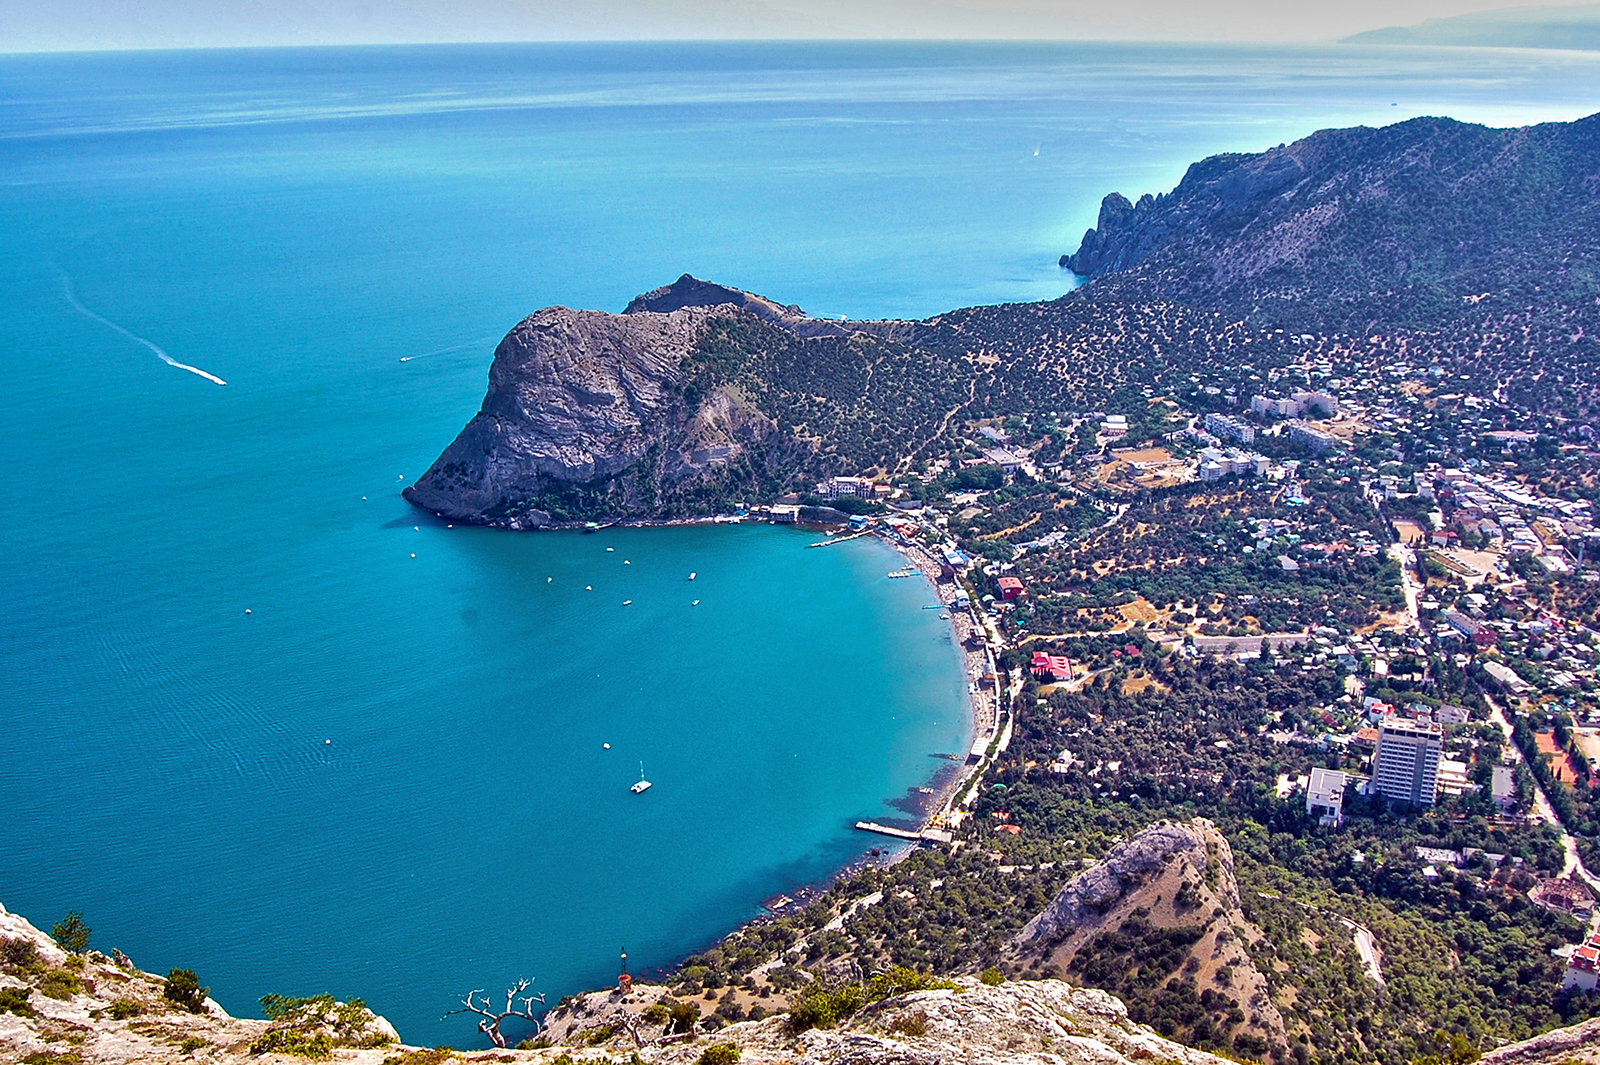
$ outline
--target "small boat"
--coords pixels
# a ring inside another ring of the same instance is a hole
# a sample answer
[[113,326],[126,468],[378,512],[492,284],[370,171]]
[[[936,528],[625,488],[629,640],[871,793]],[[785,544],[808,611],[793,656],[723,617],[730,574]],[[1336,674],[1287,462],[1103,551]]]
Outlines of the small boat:
[[607,547],[605,552],[614,552],[614,547]]
[[645,778],[642,762],[640,764],[640,779],[630,787],[630,791],[635,794],[640,794],[649,789],[653,784]]
[[700,601],[701,600],[697,599],[693,601],[691,605],[695,606],[699,606]]
[[591,534],[595,532],[599,529],[599,524],[591,521],[584,524],[582,531],[586,534]]
[[889,572],[887,576],[891,578],[908,578],[912,576],[918,571],[913,567],[906,567],[899,570]]
[[630,599],[624,601],[622,605],[626,606],[631,605],[633,601]]
[[949,620],[952,616],[946,612],[942,612],[938,617],[942,620]]
[[697,573],[692,571],[689,575],[688,580],[692,581],[696,579]]

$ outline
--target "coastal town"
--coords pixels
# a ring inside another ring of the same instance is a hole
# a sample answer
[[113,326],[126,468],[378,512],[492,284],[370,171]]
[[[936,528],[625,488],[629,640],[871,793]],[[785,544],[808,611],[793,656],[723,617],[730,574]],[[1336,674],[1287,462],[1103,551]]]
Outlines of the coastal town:
[[[1238,875],[1258,925],[1282,920],[1331,949],[1346,949],[1374,995],[1413,963],[1372,907],[1385,897],[1417,908],[1440,934],[1463,921],[1512,921],[1528,931],[1510,1002],[1534,1014],[1574,1015],[1600,981],[1600,815],[1589,790],[1600,771],[1600,573],[1594,515],[1600,457],[1590,425],[1537,416],[1455,386],[1436,366],[1348,362],[1313,336],[1296,337],[1281,365],[1236,367],[1121,411],[1052,411],[967,422],[958,448],[935,460],[832,477],[751,514],[771,521],[830,524],[890,542],[936,591],[964,654],[974,717],[974,745],[917,825],[858,824],[915,845],[870,886],[903,881],[920,906],[940,870],[986,856],[1013,897],[1021,880],[1053,891],[1077,862],[1092,864],[1123,836],[1105,828],[1160,811],[1295,825],[1280,845],[1309,850],[1321,872],[1293,887],[1267,865]],[[1304,982],[1279,972],[1280,958],[1251,955],[1263,981],[1252,1004],[1215,982],[1205,992],[1241,1011],[1229,1037],[1243,1050],[1302,1035],[1315,1053],[1367,1044],[1370,1037],[1330,1020]],[[851,909],[810,961],[874,953],[862,910]],[[1179,1038],[1197,1029],[1161,1019],[1172,1003],[1133,997],[1134,1014]],[[1013,919],[997,901],[989,958],[1006,967]]]

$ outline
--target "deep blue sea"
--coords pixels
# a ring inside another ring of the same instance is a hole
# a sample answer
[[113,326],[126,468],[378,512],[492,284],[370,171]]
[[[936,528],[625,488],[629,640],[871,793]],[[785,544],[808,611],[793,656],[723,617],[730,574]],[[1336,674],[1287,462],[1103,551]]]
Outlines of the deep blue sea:
[[[872,844],[848,827],[921,785],[968,736],[960,661],[920,582],[886,580],[898,557],[872,541],[807,552],[807,533],[746,526],[537,536],[443,527],[398,499],[478,407],[495,341],[522,316],[547,303],[610,309],[686,271],[833,316],[922,316],[973,303],[1053,298],[1073,285],[1055,259],[1073,248],[1106,191],[1164,191],[1196,157],[1260,149],[1323,127],[1438,114],[1502,124],[1574,118],[1600,109],[1600,54],[1508,51],[1087,45],[675,44],[339,49],[0,57],[0,452],[6,473],[0,564],[0,903],[45,925],[79,908],[102,948],[121,947],[145,968],[193,967],[230,1011],[249,1014],[263,993],[362,995],[412,1042],[478,1045],[470,1020],[440,1017],[460,993],[532,975],[553,996],[609,981],[623,945],[638,967],[665,966],[752,916],[763,896],[823,878]],[[631,796],[640,761],[656,787]]]

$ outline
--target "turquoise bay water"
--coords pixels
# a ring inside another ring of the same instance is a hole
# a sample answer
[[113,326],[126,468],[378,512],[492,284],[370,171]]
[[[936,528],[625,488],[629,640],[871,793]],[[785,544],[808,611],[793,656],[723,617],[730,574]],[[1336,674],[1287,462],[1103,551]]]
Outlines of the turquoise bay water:
[[[478,407],[494,341],[524,314],[549,302],[611,309],[686,270],[828,314],[920,316],[976,302],[1052,298],[1073,284],[1057,267],[1108,191],[1161,191],[1205,153],[1262,148],[1320,127],[1439,113],[1499,123],[1568,119],[1600,109],[1600,57],[1558,53],[1058,45],[632,45],[273,51],[0,58],[0,448],[10,473],[0,565],[0,902],[47,925],[71,907],[146,968],[194,967],[228,1009],[246,1014],[264,992],[362,994],[412,1041],[473,1045],[471,1022],[439,1019],[458,993],[530,975],[556,995],[608,980],[622,945],[640,966],[666,965],[753,914],[762,896],[824,877],[870,845],[848,828],[924,781],[966,737],[959,659],[918,582],[884,580],[896,556],[867,541],[807,552],[803,532],[730,527],[532,536],[442,527],[397,498]],[[225,388],[165,363],[135,337],[228,382]],[[641,798],[627,793],[641,760],[657,787]]]

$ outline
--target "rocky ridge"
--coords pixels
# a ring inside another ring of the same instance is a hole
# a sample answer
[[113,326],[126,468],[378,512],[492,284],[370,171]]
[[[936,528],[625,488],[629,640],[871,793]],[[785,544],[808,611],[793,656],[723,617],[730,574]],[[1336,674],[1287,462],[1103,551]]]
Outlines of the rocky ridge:
[[1056,972],[1091,983],[1122,978],[1128,969],[1118,959],[1131,953],[1135,966],[1155,953],[1148,944],[1181,943],[1184,952],[1173,958],[1171,979],[1175,984],[1192,981],[1194,995],[1222,996],[1236,1004],[1235,1024],[1273,1047],[1288,1043],[1285,1022],[1272,997],[1267,979],[1255,966],[1248,948],[1263,936],[1242,912],[1230,845],[1216,826],[1204,818],[1185,823],[1157,822],[1112,849],[1103,860],[1069,881],[1051,902],[1013,940],[1019,954],[1043,954]]
[[1117,192],[1104,197],[1097,224],[1060,263],[1089,278],[1121,276],[1121,292],[1164,296],[1203,307],[1316,329],[1435,328],[1448,324],[1484,325],[1514,314],[1547,321],[1591,312],[1600,271],[1600,114],[1574,122],[1500,130],[1441,118],[1419,118],[1386,127],[1325,130],[1261,153],[1218,155],[1193,164],[1173,191],[1132,202]]

